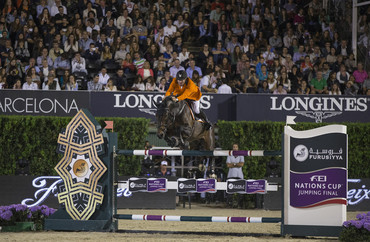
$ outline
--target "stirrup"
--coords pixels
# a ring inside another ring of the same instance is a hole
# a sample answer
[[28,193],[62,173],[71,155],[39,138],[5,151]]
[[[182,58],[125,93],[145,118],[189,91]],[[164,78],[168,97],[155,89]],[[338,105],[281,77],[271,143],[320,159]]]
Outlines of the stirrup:
[[212,126],[212,124],[210,122],[204,121],[204,126],[206,130],[209,130]]

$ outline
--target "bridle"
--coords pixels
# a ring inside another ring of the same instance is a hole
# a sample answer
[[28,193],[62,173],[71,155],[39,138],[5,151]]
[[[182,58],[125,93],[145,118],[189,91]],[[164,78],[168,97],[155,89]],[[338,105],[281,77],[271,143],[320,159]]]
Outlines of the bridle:
[[[159,117],[161,117],[166,114],[167,114],[167,118],[166,122],[161,122],[159,126],[159,129],[163,130],[163,131],[165,134],[168,128],[169,127],[173,126],[176,120],[176,117],[182,113],[183,112],[186,105],[182,104],[181,105],[180,109],[175,112],[168,107],[162,108],[159,109],[160,113]],[[173,101],[169,99],[167,102],[169,101],[171,102]],[[175,108],[174,108],[172,109],[177,109]],[[161,120],[161,118],[158,119]]]

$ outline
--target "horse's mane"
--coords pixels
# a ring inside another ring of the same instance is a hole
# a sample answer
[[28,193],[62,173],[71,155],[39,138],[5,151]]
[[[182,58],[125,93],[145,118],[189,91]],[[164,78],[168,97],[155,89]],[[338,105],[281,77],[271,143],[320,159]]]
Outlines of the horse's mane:
[[[186,105],[186,102],[182,100],[183,101],[175,102],[172,99],[173,95],[169,95],[171,96],[166,96],[162,101],[157,107],[157,112],[159,115],[163,114],[166,110],[170,109],[179,109],[179,113],[180,112],[184,109],[181,107],[185,107],[182,105]],[[171,107],[172,105],[172,108]]]

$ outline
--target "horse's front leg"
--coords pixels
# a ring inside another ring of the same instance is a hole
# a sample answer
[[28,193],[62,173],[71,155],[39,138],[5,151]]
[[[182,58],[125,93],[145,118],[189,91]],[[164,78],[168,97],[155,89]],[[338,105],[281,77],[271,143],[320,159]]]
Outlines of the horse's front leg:
[[183,139],[182,135],[180,133],[179,140],[179,147],[182,149],[186,150],[190,148],[189,142],[188,141]]
[[168,135],[166,134],[164,138],[164,139],[166,142],[168,146],[173,147],[177,147],[179,145],[179,141],[178,141],[179,139],[172,135]]

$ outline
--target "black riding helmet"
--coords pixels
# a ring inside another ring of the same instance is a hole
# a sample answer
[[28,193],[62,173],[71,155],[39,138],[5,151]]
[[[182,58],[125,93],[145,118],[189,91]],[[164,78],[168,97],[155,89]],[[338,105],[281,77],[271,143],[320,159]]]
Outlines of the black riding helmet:
[[176,77],[177,80],[185,80],[187,78],[187,74],[186,71],[182,70],[181,70],[177,72]]

